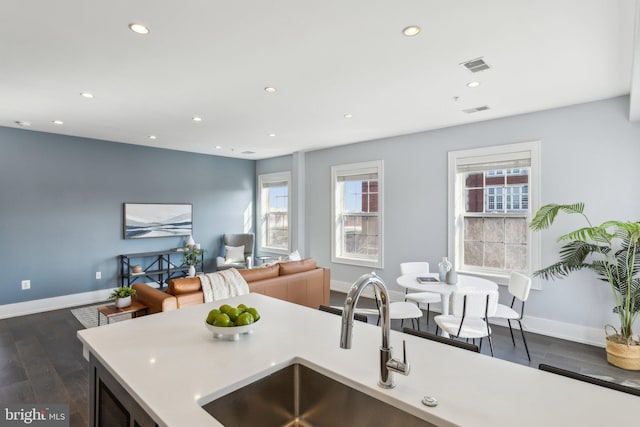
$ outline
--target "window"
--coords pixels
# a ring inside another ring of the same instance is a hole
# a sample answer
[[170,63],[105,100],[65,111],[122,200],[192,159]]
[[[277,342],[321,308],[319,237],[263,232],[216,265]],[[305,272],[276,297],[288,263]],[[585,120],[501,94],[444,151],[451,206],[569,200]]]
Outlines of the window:
[[260,240],[259,245],[260,249],[268,252],[283,253],[289,253],[289,213],[290,209],[289,202],[290,185],[291,177],[290,172],[283,172],[279,173],[259,175],[260,202]]
[[[509,212],[528,211],[528,184],[508,185],[505,180],[505,185],[493,187],[486,186],[486,201],[485,212],[500,212],[504,211]],[[476,189],[473,191],[482,191],[482,189]],[[485,172],[484,177],[489,176]]]
[[332,261],[340,263],[381,268],[383,267],[383,232],[382,208],[383,204],[383,161],[374,161],[362,163],[336,166],[332,167],[333,220],[332,225]]
[[459,271],[492,277],[503,283],[512,270],[530,274],[539,268],[540,248],[538,235],[530,232],[528,224],[539,205],[539,141],[453,152],[449,152],[449,255]]

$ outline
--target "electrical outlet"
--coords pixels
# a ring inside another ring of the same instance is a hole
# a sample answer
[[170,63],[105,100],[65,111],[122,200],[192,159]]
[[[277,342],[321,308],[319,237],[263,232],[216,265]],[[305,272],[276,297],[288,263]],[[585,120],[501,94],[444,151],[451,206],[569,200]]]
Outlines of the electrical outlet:
[[98,280],[101,279],[101,272],[96,272],[95,274],[95,278]]
[[21,284],[22,290],[27,290],[31,288],[30,280],[22,280]]

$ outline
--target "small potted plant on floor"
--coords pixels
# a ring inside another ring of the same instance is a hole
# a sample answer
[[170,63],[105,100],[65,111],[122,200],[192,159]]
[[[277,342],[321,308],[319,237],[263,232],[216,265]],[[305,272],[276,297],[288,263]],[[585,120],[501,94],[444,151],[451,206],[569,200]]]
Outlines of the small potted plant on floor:
[[132,296],[135,296],[136,290],[129,287],[123,286],[124,287],[119,287],[112,291],[108,298],[110,300],[115,300],[115,305],[119,308],[123,308],[127,307],[131,305]]
[[194,247],[184,247],[184,255],[183,264],[189,266],[188,277],[194,277],[196,273],[196,266],[202,262],[201,257],[205,251],[201,249]]
[[565,243],[560,250],[560,261],[534,273],[544,279],[562,278],[568,276],[571,272],[584,269],[593,270],[605,282],[609,285],[614,297],[613,312],[617,314],[620,322],[620,332],[611,327],[615,333],[607,336],[607,359],[609,363],[625,369],[640,370],[640,338],[633,334],[632,327],[640,312],[640,222],[607,221],[594,227],[584,212],[584,203],[577,203],[569,205],[548,204],[539,209],[530,225],[533,230],[542,230],[550,227],[558,213],[577,214],[584,216],[587,226],[559,237],[558,241]]

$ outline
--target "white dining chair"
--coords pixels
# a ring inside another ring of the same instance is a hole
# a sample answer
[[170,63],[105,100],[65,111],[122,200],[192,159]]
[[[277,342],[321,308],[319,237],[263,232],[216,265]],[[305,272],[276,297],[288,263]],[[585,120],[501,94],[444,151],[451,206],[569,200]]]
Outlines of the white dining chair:
[[[420,330],[420,319],[423,315],[422,310],[415,304],[411,302],[401,301],[389,303],[389,316],[391,320],[401,320],[401,328],[404,327],[404,320],[411,320],[414,328]],[[380,315],[379,311],[380,307],[380,302],[376,293],[375,295],[375,301],[378,312],[377,326],[380,324]]]
[[[515,341],[511,323],[512,319],[518,322],[521,334],[529,362],[531,359],[521,321],[523,317],[525,303],[530,293],[532,282],[531,278],[518,272],[512,272],[509,279],[508,291],[513,297],[510,306],[502,304],[498,304],[496,313],[490,317],[505,319],[507,320],[513,344],[515,347]],[[513,308],[517,298],[521,303],[520,314]]]
[[465,289],[456,291],[452,294],[452,314],[435,316],[437,327],[436,334],[440,327],[453,337],[460,338],[472,339],[475,344],[475,339],[480,339],[480,350],[482,346],[482,339],[488,336],[491,353],[493,357],[493,347],[491,337],[491,329],[487,320],[489,317],[494,316],[497,309],[498,301],[499,291],[489,290]]
[[[407,288],[405,290],[405,301],[412,302],[416,304],[420,309],[422,304],[422,306],[426,306],[427,312],[427,325],[429,325],[430,304],[438,304],[441,302],[441,298],[440,294],[426,291],[424,292],[413,292],[409,293]],[[413,274],[429,274],[429,262],[405,262],[400,264],[401,273],[402,275]]]

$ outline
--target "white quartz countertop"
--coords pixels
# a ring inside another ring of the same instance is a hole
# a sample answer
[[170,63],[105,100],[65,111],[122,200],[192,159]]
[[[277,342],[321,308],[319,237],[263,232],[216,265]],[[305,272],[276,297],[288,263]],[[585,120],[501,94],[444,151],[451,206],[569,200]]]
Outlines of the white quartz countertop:
[[[257,294],[250,294],[220,302],[204,304],[79,331],[78,335],[87,350],[98,359],[160,426],[217,426],[221,425],[200,406],[292,363],[299,362],[330,376],[358,390],[387,402],[434,424],[445,426],[584,426],[629,425],[631,412],[640,402],[638,397],[573,380],[535,369],[392,331],[391,340],[395,357],[401,358],[402,340],[406,340],[408,360],[411,364],[410,376],[395,375],[396,388],[387,391],[378,387],[380,327],[354,321],[352,350],[339,349],[341,317]],[[223,303],[237,305],[241,303],[257,308],[262,316],[253,334],[241,336],[238,341],[215,340],[204,324],[207,312]],[[437,398],[439,405],[431,409],[420,403],[425,394]]]

